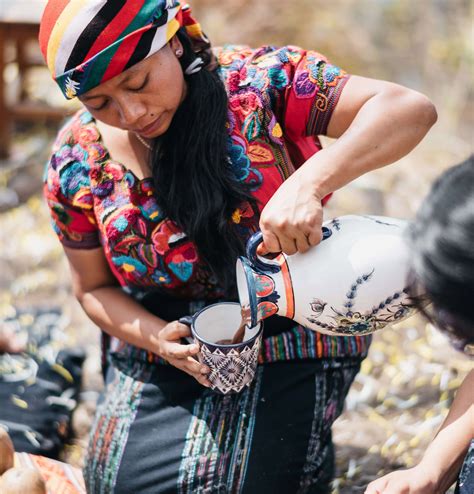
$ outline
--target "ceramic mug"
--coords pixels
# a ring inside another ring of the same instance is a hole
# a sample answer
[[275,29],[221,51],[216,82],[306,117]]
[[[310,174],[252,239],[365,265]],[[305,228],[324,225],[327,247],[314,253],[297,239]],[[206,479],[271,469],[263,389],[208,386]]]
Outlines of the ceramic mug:
[[263,321],[250,328],[246,327],[242,343],[226,343],[231,340],[241,323],[241,309],[240,304],[231,302],[224,302],[207,306],[194,315],[181,318],[179,322],[190,326],[194,343],[198,344],[200,351],[197,357],[200,363],[209,367],[211,371],[208,377],[212,389],[222,394],[237,393],[250,384],[254,378],[257,366],[263,330]]

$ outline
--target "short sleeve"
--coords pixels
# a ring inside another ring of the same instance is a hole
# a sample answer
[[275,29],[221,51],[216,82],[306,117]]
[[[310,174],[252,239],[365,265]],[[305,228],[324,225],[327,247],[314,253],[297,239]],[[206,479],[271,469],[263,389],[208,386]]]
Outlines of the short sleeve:
[[305,51],[295,47],[286,47],[287,59],[284,64],[285,70],[288,76],[288,84],[281,93],[280,102],[285,131],[292,139],[306,136],[326,135],[330,119],[345,85],[350,76],[342,69],[332,64],[322,55],[314,51]]
[[92,249],[101,245],[93,208],[93,197],[90,184],[90,167],[87,161],[87,153],[79,144],[75,144],[69,139],[65,139],[60,136],[54,146],[52,157],[46,165],[43,192],[50,211],[53,227],[63,245],[70,248],[83,249]]

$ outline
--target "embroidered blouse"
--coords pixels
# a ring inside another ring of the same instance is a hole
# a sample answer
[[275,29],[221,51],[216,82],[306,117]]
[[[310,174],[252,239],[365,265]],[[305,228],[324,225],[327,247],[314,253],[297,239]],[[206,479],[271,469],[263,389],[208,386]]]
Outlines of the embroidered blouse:
[[[201,261],[195,247],[182,230],[161,211],[154,196],[152,178],[138,179],[131,170],[111,158],[103,142],[95,121],[90,113],[81,109],[60,131],[53,147],[53,154],[46,167],[44,193],[51,212],[53,227],[63,245],[69,248],[90,249],[102,246],[110,268],[120,284],[131,292],[157,291],[174,297],[208,301],[222,299],[223,291],[207,265]],[[329,62],[319,53],[292,46],[278,48],[270,46],[254,49],[244,46],[225,46],[216,51],[219,66],[217,70],[225,85],[229,97],[228,136],[229,155],[237,180],[250,184],[253,195],[262,209],[278,188],[302,163],[322,147],[317,136],[326,134],[328,122],[349,75]],[[261,361],[366,355],[371,337],[332,337],[313,332],[296,325],[291,331],[266,338],[262,347]],[[245,203],[232,216],[235,227],[245,240],[258,228],[258,218]]]

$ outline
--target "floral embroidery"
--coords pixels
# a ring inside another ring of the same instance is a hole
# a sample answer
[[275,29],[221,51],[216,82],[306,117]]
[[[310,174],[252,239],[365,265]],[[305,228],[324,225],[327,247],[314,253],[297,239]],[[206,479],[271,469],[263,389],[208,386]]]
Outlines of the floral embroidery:
[[248,155],[251,161],[255,163],[270,164],[274,162],[275,158],[270,146],[269,146],[263,142],[256,142],[249,145],[248,150]]
[[241,207],[236,209],[233,214],[232,217],[232,221],[236,224],[241,224],[243,225],[247,220],[251,220],[253,218],[254,214],[250,204],[247,202],[241,205]]
[[318,92],[322,90],[324,92],[327,88],[336,86],[345,75],[347,74],[339,68],[329,64],[325,58],[319,54],[313,52],[308,55],[304,64],[296,76],[296,80],[295,87],[297,96],[303,98],[308,98],[313,97]]
[[232,111],[238,115],[244,118],[250,114],[252,114],[258,108],[263,106],[262,102],[257,93],[250,90],[248,91],[243,91],[236,94],[229,98],[229,106]]
[[[111,267],[122,285],[134,289],[159,288],[175,295],[203,299],[222,297],[223,292],[212,272],[200,258],[193,243],[161,210],[154,196],[153,179],[140,180],[121,164],[113,161],[104,145],[93,117],[87,111],[80,111],[60,132],[45,176],[45,192],[51,211],[54,228],[66,246],[77,248],[96,248],[102,246]],[[255,50],[245,47],[227,46],[216,51],[220,66],[218,72],[225,84],[229,99],[228,121],[227,125],[229,162],[237,180],[248,183],[260,208],[264,206],[285,178],[295,169],[285,145],[283,116],[287,96],[293,82],[293,90],[297,96],[321,98],[326,87],[337,84],[344,72],[332,66],[320,55],[293,47],[276,48],[268,46]],[[229,220],[244,241],[258,228],[258,214],[246,203],[237,208]],[[310,119],[309,110],[301,116],[306,120]],[[69,91],[75,92],[75,83],[71,81]],[[319,149],[315,142],[314,151]]]
[[87,184],[88,178],[89,169],[90,169],[88,164],[84,162],[77,161],[71,163],[67,166],[63,167],[62,173],[61,186],[61,191],[66,197],[75,195],[83,186]]
[[312,97],[317,92],[318,88],[314,81],[311,80],[309,72],[303,72],[298,75],[296,81],[295,86],[298,96],[303,97]]

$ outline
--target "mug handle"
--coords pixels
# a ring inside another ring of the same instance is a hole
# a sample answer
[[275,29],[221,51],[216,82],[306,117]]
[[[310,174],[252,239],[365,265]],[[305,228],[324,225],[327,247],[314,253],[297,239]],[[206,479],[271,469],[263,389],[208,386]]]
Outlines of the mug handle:
[[191,327],[193,322],[193,317],[188,315],[180,318],[178,320],[179,323],[184,324]]
[[[264,257],[257,254],[257,249],[259,245],[263,242],[263,235],[261,231],[258,231],[251,236],[247,243],[246,249],[246,253],[247,257],[251,263],[257,268],[263,271],[269,271],[273,273],[276,273],[280,271],[280,266],[278,262]],[[322,242],[328,238],[332,235],[332,231],[330,228],[323,226],[322,229]]]
[[[187,326],[191,327],[193,322],[193,317],[188,315],[180,318],[178,320],[179,323],[187,325]],[[189,337],[184,337],[181,339],[186,341],[186,343],[190,344],[194,343],[194,338],[193,340],[192,336],[187,336]]]

